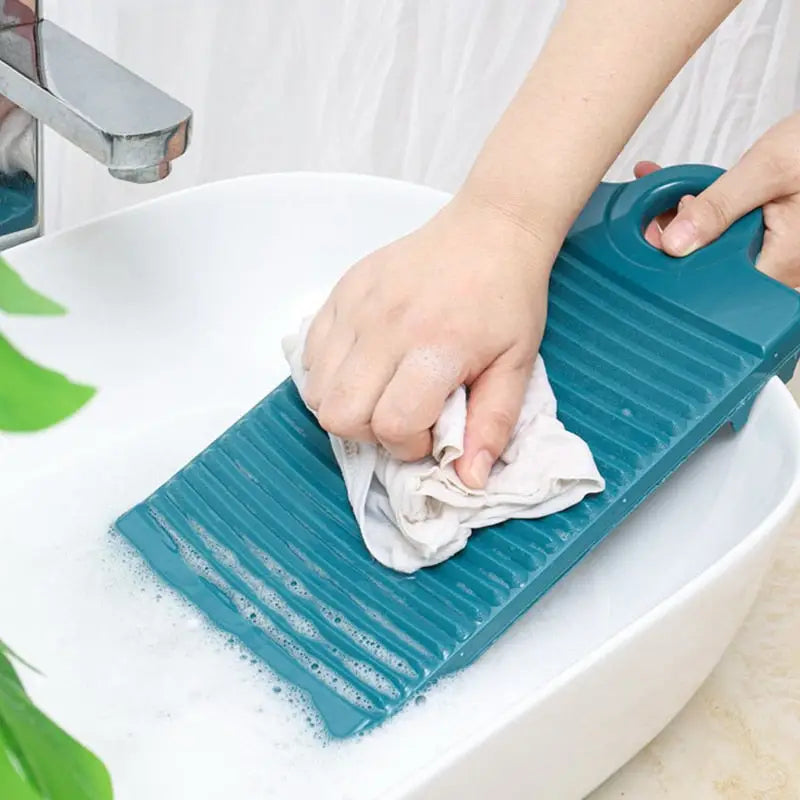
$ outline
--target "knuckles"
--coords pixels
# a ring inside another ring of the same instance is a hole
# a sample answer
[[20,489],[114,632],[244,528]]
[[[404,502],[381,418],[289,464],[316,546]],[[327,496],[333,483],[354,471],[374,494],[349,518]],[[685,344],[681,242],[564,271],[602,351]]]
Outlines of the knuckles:
[[376,438],[383,443],[390,445],[396,445],[401,444],[413,435],[414,431],[410,427],[408,419],[405,417],[378,407],[374,413],[371,422],[371,428]]
[[319,406],[317,413],[317,419],[321,427],[332,435],[347,439],[358,439],[365,438],[365,433],[368,429],[368,425],[362,419],[358,409],[351,404],[338,399],[326,399]]

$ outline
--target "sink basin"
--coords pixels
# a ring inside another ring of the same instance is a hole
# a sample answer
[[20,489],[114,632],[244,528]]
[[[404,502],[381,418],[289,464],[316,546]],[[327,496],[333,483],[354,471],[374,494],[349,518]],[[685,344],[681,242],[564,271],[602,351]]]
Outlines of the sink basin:
[[113,519],[156,487],[285,377],[279,338],[317,307],[344,269],[363,254],[419,225],[447,200],[446,195],[410,184],[357,176],[290,174],[237,179],[179,193],[5,253],[32,285],[69,307],[66,319],[3,318],[3,329],[27,355],[101,389],[95,400],[73,419],[37,435],[0,437],[0,635],[45,675],[24,675],[32,694],[45,710],[107,761],[119,800],[159,797],[361,800],[461,800],[496,796],[564,800],[583,798],[657,734],[689,699],[719,660],[754,600],[780,530],[800,498],[800,411],[777,379],[765,387],[741,433],[723,430],[469,669],[443,683],[377,731],[353,741],[325,742],[306,703],[151,577],[139,560],[108,530]]

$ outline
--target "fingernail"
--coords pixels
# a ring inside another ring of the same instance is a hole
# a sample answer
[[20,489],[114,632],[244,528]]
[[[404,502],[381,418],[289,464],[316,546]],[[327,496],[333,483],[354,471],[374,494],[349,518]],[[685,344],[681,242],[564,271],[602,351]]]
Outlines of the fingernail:
[[697,229],[693,221],[688,219],[683,219],[674,221],[667,226],[662,235],[662,246],[675,255],[680,256],[685,256],[697,249]]
[[469,479],[469,484],[472,488],[481,489],[485,488],[492,467],[494,463],[494,459],[490,453],[485,450],[481,450],[474,458],[470,467],[468,475]]

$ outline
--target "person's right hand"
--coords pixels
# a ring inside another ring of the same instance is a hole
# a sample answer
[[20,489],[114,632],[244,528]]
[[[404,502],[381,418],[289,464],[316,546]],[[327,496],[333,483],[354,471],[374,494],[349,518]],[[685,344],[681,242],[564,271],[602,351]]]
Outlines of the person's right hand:
[[518,419],[524,392],[543,336],[550,269],[561,243],[559,236],[529,228],[491,204],[458,195],[424,227],[364,258],[344,275],[313,322],[304,352],[304,365],[309,372],[303,397],[328,432],[347,439],[381,442],[397,459],[416,460],[431,453],[431,429],[440,415],[447,397],[462,383],[469,387],[465,453],[455,466],[463,482],[475,488],[484,487],[491,467],[506,447]]

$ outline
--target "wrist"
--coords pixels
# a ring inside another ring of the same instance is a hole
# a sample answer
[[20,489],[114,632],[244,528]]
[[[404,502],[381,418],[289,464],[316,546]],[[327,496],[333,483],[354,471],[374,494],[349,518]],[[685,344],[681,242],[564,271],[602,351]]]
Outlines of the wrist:
[[573,221],[570,214],[559,209],[555,204],[521,201],[508,194],[492,190],[488,187],[468,180],[452,199],[449,205],[454,213],[469,220],[469,224],[479,226],[499,237],[508,247],[529,252],[536,255],[536,263],[546,263],[551,266]]

